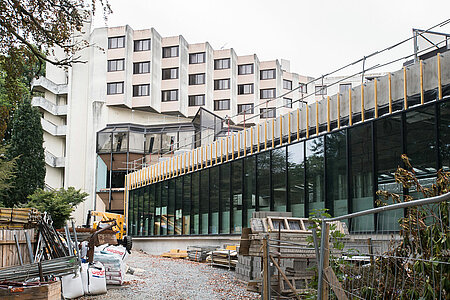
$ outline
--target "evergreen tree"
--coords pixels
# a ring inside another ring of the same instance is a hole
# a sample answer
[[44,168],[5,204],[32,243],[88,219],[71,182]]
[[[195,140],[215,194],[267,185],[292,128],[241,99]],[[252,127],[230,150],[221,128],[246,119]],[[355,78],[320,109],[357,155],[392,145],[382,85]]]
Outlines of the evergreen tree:
[[8,157],[11,159],[17,156],[16,165],[16,176],[13,187],[8,194],[8,197],[3,201],[5,205],[10,206],[26,203],[29,195],[33,194],[35,190],[44,188],[44,182],[46,170],[43,143],[43,132],[40,119],[40,115],[37,109],[33,108],[29,99],[27,97],[16,109],[12,120],[10,146],[8,150]]

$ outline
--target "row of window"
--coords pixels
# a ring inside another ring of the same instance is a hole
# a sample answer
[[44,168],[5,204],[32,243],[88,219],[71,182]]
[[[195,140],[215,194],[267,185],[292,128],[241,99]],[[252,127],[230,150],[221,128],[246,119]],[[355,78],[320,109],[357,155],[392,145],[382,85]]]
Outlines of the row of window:
[[[112,37],[108,38],[108,49],[113,49],[124,48],[125,46],[125,36],[121,36],[117,37]],[[134,52],[145,51],[147,51],[151,49],[151,39],[144,39],[140,40],[135,40],[134,43]]]

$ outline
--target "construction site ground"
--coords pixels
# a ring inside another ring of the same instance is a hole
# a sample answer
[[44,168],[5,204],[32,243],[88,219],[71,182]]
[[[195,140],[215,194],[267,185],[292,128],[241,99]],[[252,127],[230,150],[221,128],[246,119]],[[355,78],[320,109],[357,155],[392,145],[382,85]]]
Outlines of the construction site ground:
[[83,300],[104,299],[112,300],[117,299],[232,299],[260,299],[259,294],[247,291],[246,284],[240,281],[235,278],[235,273],[225,268],[212,267],[208,264],[195,262],[184,259],[180,259],[164,258],[152,255],[139,251],[133,251],[131,255],[126,259],[126,264],[135,270],[134,274],[126,274],[125,279],[125,284],[122,286],[108,286],[108,290],[107,294],[95,296],[86,296],[82,298]]

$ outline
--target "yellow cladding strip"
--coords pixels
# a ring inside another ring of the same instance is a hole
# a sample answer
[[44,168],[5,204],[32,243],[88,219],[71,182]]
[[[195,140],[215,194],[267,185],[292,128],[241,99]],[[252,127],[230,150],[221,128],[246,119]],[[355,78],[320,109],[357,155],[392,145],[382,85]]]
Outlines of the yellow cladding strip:
[[330,96],[327,96],[327,132],[330,132]]
[[297,112],[297,140],[301,139],[300,138],[300,110],[298,107]]
[[307,103],[306,108],[306,137],[309,138],[309,106]]
[[291,141],[291,114],[289,111],[288,116],[288,142],[290,145]]
[[272,148],[276,147],[275,146],[275,121],[272,117]]
[[337,126],[339,130],[340,128],[340,93],[337,93]]
[[316,135],[320,134],[319,133],[319,115],[318,111],[319,107],[318,104],[318,100],[316,100]]
[[404,108],[405,110],[408,109],[407,98],[407,76],[406,67],[403,67],[403,71],[404,85]]
[[389,114],[393,113],[392,112],[392,92],[391,77],[391,73],[388,73],[388,92],[389,108]]
[[264,135],[265,139],[263,140],[265,140],[264,143],[265,148],[264,150],[268,149],[267,148],[267,138],[268,140],[267,131],[267,121],[265,121],[265,126],[264,130],[265,128]]
[[423,62],[424,61],[420,60],[420,88],[421,100],[421,104],[424,104],[424,98],[423,81]]
[[364,98],[364,84],[361,84],[361,119],[363,123],[365,120],[365,115]]
[[279,143],[280,147],[282,145],[283,135],[282,126],[283,128],[282,124],[283,124],[282,120],[283,122],[283,117],[282,115],[279,117],[280,121],[280,139]]
[[438,76],[438,100],[441,100],[442,98],[442,86],[441,69],[441,56],[438,52],[437,56],[437,60]]
[[375,78],[374,81],[374,96],[375,112],[375,118],[378,118],[378,102],[377,85],[378,79]]
[[250,130],[250,136],[251,134],[250,143],[250,153],[253,154],[253,143],[254,145],[253,140],[253,127],[251,127]]
[[260,124],[257,124],[257,152],[260,152]]
[[232,148],[231,146],[232,149],[231,154],[231,159],[234,160],[234,150],[235,150],[234,148],[235,134],[232,134],[231,137],[232,141],[231,139]]
[[351,127],[352,123],[352,90],[350,87],[349,92],[349,124]]

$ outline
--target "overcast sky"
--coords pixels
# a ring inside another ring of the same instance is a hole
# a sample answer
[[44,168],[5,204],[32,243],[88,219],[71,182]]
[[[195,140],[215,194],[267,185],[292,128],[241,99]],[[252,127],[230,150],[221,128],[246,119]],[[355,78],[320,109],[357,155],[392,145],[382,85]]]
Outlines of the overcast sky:
[[[134,29],[154,28],[163,36],[183,35],[189,43],[209,42],[214,49],[233,48],[238,55],[257,54],[260,60],[287,59],[291,61],[291,71],[307,76],[320,76],[349,63],[412,36],[412,28],[426,29],[445,20],[450,18],[450,1],[417,0],[402,1],[331,0],[327,1],[313,0],[304,1],[296,0],[229,0],[225,1],[205,0],[180,0],[160,1],[138,0],[109,0],[114,13],[109,16],[108,26],[130,25]],[[412,40],[402,46],[366,61],[368,67],[413,52]],[[103,27],[105,23],[98,13],[93,23],[95,27]],[[340,75],[357,71],[363,68],[360,64],[354,68],[343,71]],[[436,31],[450,33],[450,25],[433,29]],[[381,71],[395,70],[400,67],[399,63],[385,68]]]

